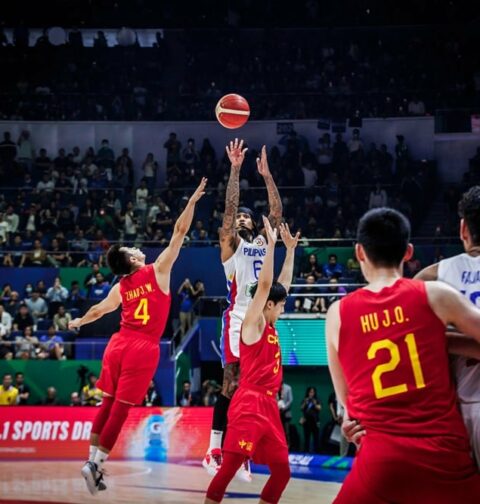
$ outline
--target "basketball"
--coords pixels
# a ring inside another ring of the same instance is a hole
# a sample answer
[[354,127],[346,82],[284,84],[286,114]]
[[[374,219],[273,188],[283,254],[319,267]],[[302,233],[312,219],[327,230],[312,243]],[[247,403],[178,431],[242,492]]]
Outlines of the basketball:
[[239,128],[247,122],[250,114],[250,108],[246,99],[238,94],[229,94],[222,97],[218,102],[215,108],[215,112],[217,119],[222,126],[229,129],[234,129]]

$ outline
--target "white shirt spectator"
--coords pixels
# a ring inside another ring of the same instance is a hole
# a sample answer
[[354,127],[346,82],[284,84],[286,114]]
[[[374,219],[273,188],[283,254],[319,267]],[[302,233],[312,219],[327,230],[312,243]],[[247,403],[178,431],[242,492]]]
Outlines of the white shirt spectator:
[[5,214],[5,219],[9,225],[9,231],[12,233],[16,233],[19,225],[19,218],[18,214],[14,213],[10,213],[12,214]]
[[36,187],[38,191],[41,191],[52,192],[54,188],[54,183],[53,179],[49,179],[48,181],[44,181],[42,180],[38,182]]
[[1,221],[0,222],[0,240],[4,242],[7,240],[8,233],[10,232],[10,227],[8,222],[1,217],[0,216]]
[[4,310],[3,305],[0,310],[1,314],[0,315],[0,324],[5,331],[2,335],[9,334],[12,328],[12,316],[8,312]]
[[47,291],[46,296],[50,303],[51,302],[65,302],[68,298],[68,291],[65,287],[61,286],[57,287],[53,286],[55,287],[50,287]]
[[375,190],[371,191],[369,199],[369,209],[376,208],[384,207],[387,206],[387,195],[385,190],[378,188]]
[[139,210],[145,211],[147,210],[148,188],[138,188],[136,191],[136,208]]
[[318,177],[316,171],[312,168],[302,167],[302,169],[304,176],[304,186],[307,187],[311,187],[315,185],[318,179]]
[[137,227],[133,216],[133,212],[129,211],[125,214],[125,233],[131,235],[135,235],[137,232]]

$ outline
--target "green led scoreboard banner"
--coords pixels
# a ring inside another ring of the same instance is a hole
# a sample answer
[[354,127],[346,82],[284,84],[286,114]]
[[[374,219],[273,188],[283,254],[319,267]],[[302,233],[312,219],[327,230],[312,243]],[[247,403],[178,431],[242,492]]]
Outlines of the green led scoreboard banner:
[[283,365],[288,365],[323,366],[327,365],[327,352],[325,334],[325,319],[313,318],[298,318],[283,318],[277,321],[276,326],[280,341]]

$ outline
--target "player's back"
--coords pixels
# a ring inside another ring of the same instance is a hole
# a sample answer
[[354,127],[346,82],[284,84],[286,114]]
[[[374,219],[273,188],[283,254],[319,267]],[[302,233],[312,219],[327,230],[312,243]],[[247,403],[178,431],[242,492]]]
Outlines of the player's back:
[[369,433],[373,431],[402,436],[453,436],[466,439],[466,431],[456,406],[456,394],[450,375],[444,324],[434,313],[429,305],[424,282],[400,278],[391,286],[376,292],[365,289],[360,289],[341,300],[340,308],[341,325],[339,340],[339,357],[347,381],[349,393],[347,408],[351,417],[359,419]]
[[266,253],[266,242],[263,236],[259,235],[250,243],[241,239],[235,252],[223,265],[227,281],[227,287],[228,291],[227,300],[230,306],[226,310],[241,313],[245,312],[251,299],[250,291],[250,287],[258,281],[258,277],[263,263],[263,259]]
[[265,326],[259,341],[252,345],[247,345],[240,339],[240,387],[256,386],[264,389],[275,395],[280,388],[282,381],[282,373],[281,352],[278,334],[274,326],[267,323]]
[[169,313],[171,301],[171,295],[163,292],[158,285],[153,264],[149,264],[139,269],[133,273],[124,277],[120,281],[120,292],[122,299],[121,328],[120,335],[142,335],[158,341],[161,337],[165,328]]
[[[480,308],[480,256],[471,256],[465,253],[443,260],[438,263],[438,279],[447,283],[463,294],[474,304]],[[457,393],[461,402],[466,403],[480,403],[480,389],[479,385],[480,375],[480,362],[473,360],[458,356],[454,360],[454,365],[457,384]]]

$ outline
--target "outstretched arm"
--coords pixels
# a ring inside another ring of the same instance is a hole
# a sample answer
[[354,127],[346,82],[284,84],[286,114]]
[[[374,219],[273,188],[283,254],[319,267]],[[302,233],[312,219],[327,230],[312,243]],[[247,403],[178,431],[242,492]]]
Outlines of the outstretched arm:
[[90,308],[83,317],[71,320],[68,325],[69,329],[79,328],[83,325],[93,322],[100,318],[104,315],[113,311],[116,310],[121,303],[121,295],[118,283],[112,287],[105,299]]
[[[177,259],[185,237],[191,225],[193,218],[196,204],[205,193],[205,189],[207,181],[206,177],[202,179],[194,194],[190,198],[184,210],[176,221],[173,234],[169,244],[163,252],[159,255],[154,264],[155,270],[157,274],[157,280],[159,280],[158,275],[167,273],[168,277],[165,285],[159,285],[164,292],[168,292],[169,288],[169,275],[174,262]],[[163,280],[161,283],[164,284]]]
[[267,250],[259,276],[257,288],[254,296],[247,309],[245,317],[242,326],[241,336],[243,341],[248,345],[252,345],[260,339],[264,323],[263,310],[267,301],[270,290],[273,280],[273,268],[274,264],[273,260],[275,245],[277,237],[277,230],[272,228],[267,218],[263,216],[263,221],[268,239]]
[[273,228],[278,227],[282,219],[282,212],[283,210],[281,198],[268,166],[266,150],[265,144],[262,148],[260,158],[257,158],[257,169],[264,179],[267,189],[269,206],[270,212],[268,218]]
[[277,281],[282,284],[288,292],[292,282],[295,253],[300,235],[299,231],[293,236],[291,235],[288,224],[280,224],[280,235],[287,249],[286,255],[280,275]]
[[426,281],[434,281],[438,279],[438,263],[435,263],[423,269],[416,274],[414,278],[415,279]]
[[234,139],[236,140],[230,143],[226,148],[227,155],[231,163],[231,169],[226,191],[226,195],[225,208],[222,226],[219,233],[221,252],[221,259],[223,263],[232,256],[236,249],[238,239],[236,234],[235,227],[236,218],[239,202],[239,174],[246,154],[247,148],[243,149],[243,140]]

